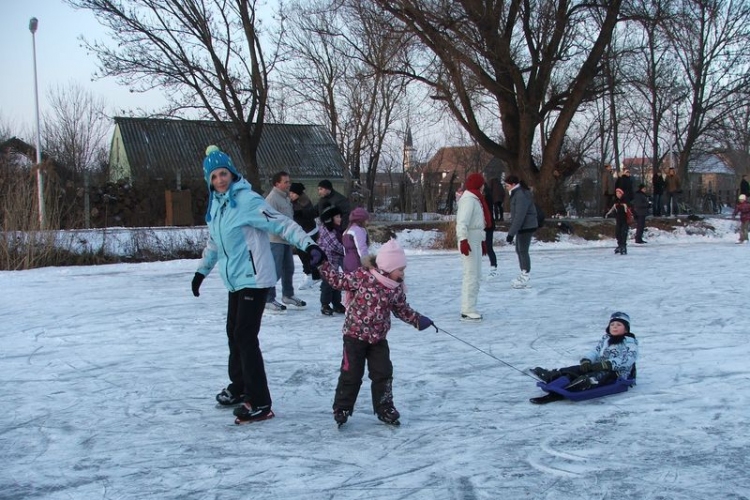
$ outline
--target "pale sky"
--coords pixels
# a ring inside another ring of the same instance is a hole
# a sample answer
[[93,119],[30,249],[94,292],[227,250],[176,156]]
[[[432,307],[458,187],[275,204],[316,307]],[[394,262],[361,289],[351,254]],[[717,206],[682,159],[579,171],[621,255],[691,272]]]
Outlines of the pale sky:
[[78,39],[81,34],[90,40],[105,38],[104,28],[99,25],[88,10],[76,10],[59,0],[0,0],[0,65],[3,69],[0,79],[0,123],[10,125],[13,133],[17,129],[24,134],[32,133],[35,122],[34,113],[34,90],[32,34],[29,30],[29,20],[33,17],[38,18],[38,28],[35,36],[40,108],[40,114],[44,115],[48,90],[75,82],[92,91],[96,97],[104,97],[112,110],[143,108],[149,110],[160,107],[163,103],[159,93],[139,94],[130,92],[111,78],[96,81],[92,81],[92,76],[96,70],[97,60],[93,55],[88,55]]

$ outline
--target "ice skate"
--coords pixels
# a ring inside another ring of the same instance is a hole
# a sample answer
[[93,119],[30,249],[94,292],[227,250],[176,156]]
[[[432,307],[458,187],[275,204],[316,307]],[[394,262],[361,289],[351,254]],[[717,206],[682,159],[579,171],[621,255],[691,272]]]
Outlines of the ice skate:
[[471,312],[467,313],[462,313],[461,316],[461,321],[472,322],[478,322],[483,320],[482,315],[478,313],[474,312]]
[[235,424],[239,425],[249,423],[256,422],[273,418],[275,416],[269,405],[257,407],[250,406],[249,403],[245,403],[233,412],[236,415]]
[[400,425],[399,419],[400,415],[398,411],[392,406],[383,408],[377,411],[377,416],[379,420],[387,424],[396,426]]
[[289,297],[282,297],[282,301],[286,306],[290,306],[296,309],[298,309],[306,307],[306,302],[300,299],[295,296]]
[[242,403],[243,399],[243,395],[235,395],[231,393],[228,388],[224,388],[220,393],[216,395],[216,400],[220,405],[225,406],[232,406],[237,405]]
[[340,427],[348,421],[349,416],[351,416],[352,412],[351,410],[343,409],[334,409],[334,419],[338,425]]
[[511,288],[517,289],[530,288],[530,274],[526,271],[522,271],[517,278],[511,281]]

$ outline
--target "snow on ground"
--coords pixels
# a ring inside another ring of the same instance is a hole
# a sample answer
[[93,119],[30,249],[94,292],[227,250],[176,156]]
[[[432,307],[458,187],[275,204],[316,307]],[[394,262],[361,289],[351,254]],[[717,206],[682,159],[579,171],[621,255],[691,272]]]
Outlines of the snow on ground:
[[[432,237],[414,230],[398,236],[409,245],[408,296],[413,307],[432,318],[442,330],[420,332],[396,320],[389,336],[393,361],[395,402],[402,415],[402,427],[392,428],[378,422],[370,410],[369,379],[365,379],[354,416],[338,430],[330,413],[340,360],[342,316],[322,317],[313,290],[298,292],[309,304],[307,310],[264,316],[261,339],[277,419],[236,427],[230,410],[216,407],[213,397],[226,383],[225,291],[217,275],[207,277],[198,299],[191,295],[190,284],[196,260],[0,272],[0,405],[0,498],[89,499],[193,498],[340,499],[750,499],[748,351],[747,332],[747,245],[736,245],[735,222],[717,219],[714,237],[647,233],[647,246],[629,245],[629,256],[614,256],[612,241],[535,244],[532,249],[532,290],[511,290],[508,283],[519,271],[511,246],[497,244],[500,278],[482,283],[480,306],[486,320],[477,325],[459,322],[460,262],[456,251],[419,250],[419,239]],[[628,311],[641,347],[637,386],[624,394],[576,403],[530,404],[528,398],[540,394],[533,380],[519,371],[534,365],[553,367],[573,363],[602,335],[611,311]]]

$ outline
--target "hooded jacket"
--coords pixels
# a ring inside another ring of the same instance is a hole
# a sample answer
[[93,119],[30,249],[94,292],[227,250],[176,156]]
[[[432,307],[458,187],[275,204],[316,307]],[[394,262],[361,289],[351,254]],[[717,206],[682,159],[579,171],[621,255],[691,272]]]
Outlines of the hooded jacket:
[[616,343],[609,343],[610,336],[607,332],[599,341],[592,351],[582,357],[593,362],[609,361],[617,375],[621,379],[628,379],[635,378],[635,367],[638,356],[638,342],[634,335],[630,333],[625,334],[622,342]]
[[270,207],[262,197],[251,189],[251,185],[244,179],[238,179],[226,193],[210,192],[212,198],[209,210],[210,220],[208,221],[209,237],[197,272],[207,276],[216,265],[227,289],[232,292],[247,288],[269,288],[276,284],[277,279],[273,257],[270,250],[269,233],[279,236],[300,249],[305,249],[314,243],[301,227],[292,220]]
[[353,298],[347,307],[343,328],[343,334],[371,344],[375,344],[385,339],[391,327],[391,313],[404,322],[418,328],[420,315],[407,304],[403,283],[392,289],[388,288],[378,281],[371,271],[376,268],[375,257],[369,256],[364,261],[365,265],[351,272],[342,272],[334,270],[329,262],[325,262],[320,269],[321,274],[328,283],[335,289],[349,292],[353,294]]
[[535,206],[530,192],[519,184],[510,192],[511,223],[508,231],[508,235],[515,236],[519,233],[524,232],[532,232],[538,228],[538,220]]

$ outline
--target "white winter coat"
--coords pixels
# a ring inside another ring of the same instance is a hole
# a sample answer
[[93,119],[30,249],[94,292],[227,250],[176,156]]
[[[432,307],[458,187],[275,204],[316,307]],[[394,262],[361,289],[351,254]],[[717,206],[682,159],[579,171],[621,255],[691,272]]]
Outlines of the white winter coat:
[[467,240],[472,250],[468,256],[461,255],[463,267],[463,277],[461,307],[462,314],[477,313],[476,306],[479,289],[482,256],[481,245],[485,238],[485,221],[483,208],[480,199],[469,191],[465,191],[458,201],[458,207],[456,219],[456,234],[459,247],[462,240]]

